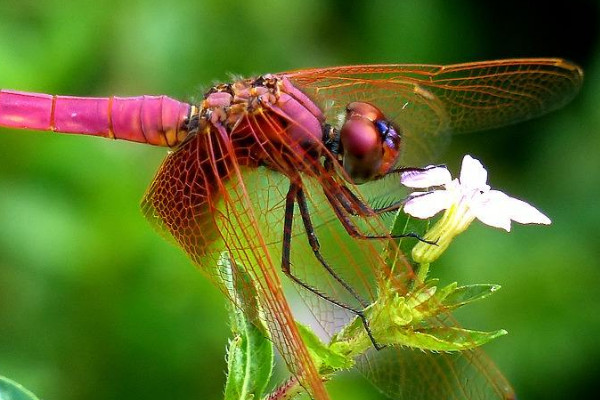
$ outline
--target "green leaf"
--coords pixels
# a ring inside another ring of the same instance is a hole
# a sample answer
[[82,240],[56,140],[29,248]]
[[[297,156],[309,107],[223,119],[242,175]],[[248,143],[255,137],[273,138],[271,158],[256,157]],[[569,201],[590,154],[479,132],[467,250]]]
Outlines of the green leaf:
[[452,291],[439,300],[447,307],[453,309],[478,300],[488,297],[496,291],[500,289],[500,285],[492,284],[475,284],[458,287],[454,287]]
[[268,331],[260,317],[260,309],[256,290],[251,279],[241,266],[232,263],[227,253],[222,253],[218,265],[223,286],[227,291],[228,295],[233,302],[229,308],[233,337],[230,341],[227,352],[227,378],[225,390],[225,400],[245,400],[258,399],[262,397],[272,374],[274,353],[272,343],[269,339]]
[[[437,291],[436,296],[438,302],[444,302],[444,301],[448,295],[455,291],[458,285],[456,281],[442,288]],[[439,279],[435,279],[435,284],[439,283]],[[433,279],[429,281],[434,281]]]
[[339,370],[352,368],[355,362],[349,357],[336,350],[336,348],[329,347],[323,343],[311,329],[297,322],[296,323],[300,334],[321,374],[323,375],[332,373]]
[[438,327],[425,328],[413,331],[406,329],[388,329],[384,335],[378,338],[383,343],[390,345],[399,345],[412,347],[423,350],[438,351],[461,351],[471,349],[482,345],[494,339],[507,333],[504,329],[492,332],[485,332],[469,330],[456,327],[451,327],[442,326]]
[[[380,291],[378,300],[364,310],[365,316],[369,322],[370,329],[379,344],[394,346],[407,346],[423,350],[440,351],[459,351],[471,349],[507,333],[503,330],[488,332],[474,331],[441,325],[439,314],[444,318],[449,310],[488,296],[498,289],[498,285],[483,284],[458,287],[455,282],[440,289],[436,285],[440,282],[436,279],[431,279],[415,288],[405,296],[401,296],[391,291],[384,292]],[[372,346],[371,342],[360,319],[356,318],[332,338],[330,348],[350,358],[362,353]]]
[[438,279],[430,279],[420,286],[412,291],[408,294],[407,303],[411,309],[419,307],[425,305],[433,300],[434,298],[437,299],[439,295],[435,296],[438,291],[436,284],[440,283]]
[[21,385],[5,377],[0,376],[0,400],[40,400],[35,395]]

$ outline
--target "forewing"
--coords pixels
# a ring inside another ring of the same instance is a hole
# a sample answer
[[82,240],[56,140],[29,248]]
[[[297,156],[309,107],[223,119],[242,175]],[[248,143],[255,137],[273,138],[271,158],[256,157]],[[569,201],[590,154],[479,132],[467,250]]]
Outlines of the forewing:
[[[510,385],[483,352],[477,349],[453,354],[428,353],[401,347],[391,347],[378,352],[373,350],[359,361],[360,368],[378,388],[392,398],[399,399],[421,398],[426,399],[508,399],[513,395]],[[308,172],[309,164],[313,171],[300,175],[307,200],[307,204],[315,235],[319,241],[318,251],[335,273],[353,288],[357,294],[370,302],[377,300],[383,286],[389,286],[400,295],[409,292],[406,277],[414,277],[411,265],[400,254],[391,268],[388,255],[395,252],[395,242],[390,240],[369,240],[353,238],[345,230],[335,215],[325,193],[331,196],[335,194],[336,184],[324,184],[329,173],[321,164],[310,163],[305,156],[291,157],[294,163]],[[262,234],[274,260],[279,260],[281,256],[283,226],[284,200],[288,185],[284,176],[266,169],[255,169],[244,174],[244,181],[255,209]],[[292,230],[291,251],[291,273],[313,288],[330,298],[360,310],[359,302],[333,278],[318,261],[308,241],[306,230],[299,215],[299,208],[296,204]],[[327,339],[356,315],[319,297],[305,288],[297,288],[308,310],[323,329],[323,338]],[[352,222],[364,233],[390,232],[384,220],[376,217],[352,217]],[[433,323],[441,326],[458,327],[457,323],[449,313],[441,313]],[[348,185],[365,202],[371,193],[361,192],[357,186]],[[282,152],[296,148],[297,143],[284,141]],[[305,321],[310,319],[296,307],[296,317]]]
[[517,59],[459,64],[446,66],[409,64],[365,65],[302,70],[283,73],[326,110],[327,116],[333,120],[344,113],[345,106],[352,101],[366,101],[377,105],[403,132],[405,147],[401,164],[415,166],[431,162],[445,146],[448,132],[459,133],[483,130],[510,124],[539,116],[562,106],[574,97],[582,84],[583,74],[579,67],[561,59]]
[[142,203],[142,207],[147,217],[168,231],[195,262],[214,281],[220,279],[217,264],[220,252],[226,250],[237,265],[242,265],[252,279],[262,308],[260,314],[268,325],[271,337],[291,371],[303,384],[315,399],[327,399],[328,395],[315,366],[299,334],[282,288],[280,280],[266,241],[259,226],[260,215],[269,217],[268,213],[257,211],[242,177],[242,171],[224,131],[211,130],[204,133],[200,133],[169,155],[161,167]]
[[[161,168],[143,203],[147,215],[170,233],[199,266],[215,279],[218,252],[226,249],[237,263],[245,266],[254,281],[274,340],[292,372],[301,379],[315,398],[327,398],[321,380],[299,336],[277,273],[281,261],[285,196],[289,186],[289,178],[265,167],[246,167],[247,162],[240,163],[224,133],[213,129],[207,135],[198,135],[169,156]],[[515,107],[516,100],[503,100],[499,93],[516,91],[500,83],[499,62],[448,67],[430,66],[373,66],[336,68],[289,73],[290,79],[321,104],[330,121],[343,113],[347,102],[359,100],[373,102],[402,129],[406,145],[404,163],[417,166],[437,155],[451,130],[459,132],[495,126],[536,115],[558,106],[575,90],[579,83],[567,83],[560,93],[552,96],[540,95],[540,104],[536,109],[530,99],[524,102],[532,108],[525,113]],[[512,397],[512,391],[502,376],[481,351],[475,350],[450,356],[393,348],[368,355],[363,364],[367,366],[367,374],[379,388],[393,398],[405,398],[415,393],[424,398],[504,399]],[[307,199],[309,212],[320,246],[318,250],[330,267],[362,297],[371,301],[375,300],[382,277],[412,275],[412,268],[406,260],[400,260],[391,272],[383,250],[390,244],[385,240],[363,240],[350,237],[333,212],[324,191],[331,197],[336,185],[324,185],[324,177],[331,173],[303,154],[293,155],[299,144],[283,142],[279,149],[269,149],[270,162],[276,164],[282,151],[289,153],[286,162],[310,173],[300,174]],[[293,274],[326,296],[356,308],[361,305],[317,260],[296,206],[292,227],[291,256]],[[326,339],[354,315],[306,290],[298,289],[309,310],[321,324]],[[380,234],[390,229],[380,218],[351,217],[361,232]],[[507,63],[508,80],[523,88],[526,74],[521,60]],[[281,122],[267,113],[257,113],[252,124],[257,129],[279,129]],[[357,187],[349,185],[359,198],[368,203],[369,185]],[[402,279],[390,279],[397,293],[407,292]],[[439,325],[458,326],[449,314],[440,317]],[[488,109],[474,100],[476,93],[491,104]],[[398,182],[388,181],[394,197],[399,193]],[[563,73],[568,69],[554,60],[554,68]],[[539,70],[544,63],[538,59],[530,69]],[[483,90],[484,82],[493,83],[487,92]],[[306,318],[300,313],[295,313],[298,320]],[[478,82],[467,88],[466,81]],[[468,122],[468,115],[473,116],[476,122]],[[541,76],[549,77],[551,73],[544,71]],[[547,78],[555,83],[563,79]],[[285,132],[281,131],[279,137],[286,138]],[[501,116],[493,119],[495,111]]]

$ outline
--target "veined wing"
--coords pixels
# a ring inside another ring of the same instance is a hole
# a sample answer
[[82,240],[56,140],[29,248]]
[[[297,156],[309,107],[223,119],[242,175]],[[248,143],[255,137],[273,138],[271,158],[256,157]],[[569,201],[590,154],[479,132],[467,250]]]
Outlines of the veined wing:
[[[482,350],[478,348],[452,354],[425,352],[421,350],[401,347],[389,347],[379,351],[372,349],[358,360],[359,370],[381,391],[393,399],[450,399],[489,400],[510,399],[514,397],[513,390],[502,374]],[[393,272],[385,256],[385,246],[393,246],[393,242],[354,239],[350,237],[333,214],[322,192],[322,187],[310,177],[305,177],[305,189],[309,198],[310,213],[316,226],[315,230],[321,244],[321,252],[332,268],[358,292],[372,302],[380,299],[381,279],[386,279],[399,295],[410,291],[402,277],[413,275],[412,266],[405,260],[399,259]],[[302,279],[332,297],[350,304],[357,304],[324,270],[317,262],[309,246],[300,221],[296,221],[295,234],[292,244],[292,258],[295,271]],[[300,294],[308,308],[326,333],[331,335],[348,322],[353,315],[323,300],[300,288]],[[354,222],[366,232],[384,232],[383,220],[376,218],[364,219],[354,218]],[[459,326],[453,316],[448,313],[437,317],[435,323],[450,328]],[[281,247],[272,248],[274,255]],[[360,186],[352,191],[360,194]],[[279,227],[271,226],[275,234]]]
[[299,334],[282,288],[275,263],[271,256],[258,223],[259,217],[250,198],[242,176],[242,169],[226,136],[214,129],[198,134],[167,157],[157,174],[142,203],[142,208],[149,219],[169,232],[192,259],[214,282],[220,279],[217,264],[220,252],[226,250],[235,263],[243,266],[253,281],[262,310],[261,314],[268,325],[271,337],[291,371],[302,382],[313,398],[323,400],[329,398],[315,366]]
[[[420,351],[394,347],[377,352],[373,350],[361,360],[360,367],[365,374],[378,388],[389,396],[396,399],[420,398],[427,399],[507,399],[513,396],[512,389],[495,366],[481,350],[476,349],[450,355],[446,354],[424,353]],[[350,237],[335,216],[323,192],[329,190],[320,181],[328,172],[313,165],[316,169],[315,173],[302,176],[312,222],[320,242],[320,252],[334,270],[362,296],[371,301],[376,301],[382,277],[399,293],[404,293],[408,290],[402,278],[413,273],[407,260],[398,260],[395,273],[391,271],[384,255],[384,247],[389,244],[387,240],[379,241],[360,240]],[[284,199],[288,183],[286,177],[266,169],[253,169],[244,175],[244,180],[258,217],[261,231],[274,261],[281,258],[281,240],[283,227]],[[292,272],[306,283],[332,298],[357,307],[356,300],[318,263],[308,242],[301,218],[296,217],[294,221],[292,246]],[[299,292],[309,310],[327,334],[332,334],[355,316],[299,287]],[[387,229],[379,218],[360,219],[355,217],[354,222],[365,231],[383,232]],[[450,327],[458,326],[451,315],[443,315],[437,323]],[[354,192],[363,197],[357,188],[353,187]],[[302,163],[302,157],[298,156],[295,162]]]
[[458,400],[467,399],[512,400],[516,398],[513,389],[497,368],[482,350],[477,349],[451,353],[433,353],[414,349],[393,347],[377,352],[371,350],[359,360],[358,368],[380,391],[392,399],[447,399]]
[[[513,398],[514,394],[510,385],[487,355],[479,348],[452,354],[425,352],[420,350],[400,347],[389,347],[379,351],[372,349],[358,360],[358,368],[374,385],[377,389],[393,399],[443,399],[496,400]],[[331,211],[319,182],[313,178],[304,175],[304,186],[309,202],[310,214],[321,245],[321,253],[335,271],[358,292],[370,301],[377,300],[378,279],[390,273],[388,265],[382,254],[388,241],[369,241],[351,238]],[[287,178],[270,171],[257,169],[245,174],[245,182],[258,211],[261,229],[274,260],[280,260],[283,224],[280,217],[284,212],[282,200],[287,186]],[[308,243],[300,217],[295,217],[292,244],[292,271],[305,282],[331,297],[357,307],[356,302],[317,262]],[[324,339],[328,338],[355,316],[301,288],[297,289],[308,311],[320,325],[324,333]],[[354,220],[365,230],[384,232],[381,220]],[[459,325],[451,315],[447,314],[439,317],[438,323],[451,328]],[[396,266],[398,276],[412,274],[411,266],[401,260]],[[394,289],[401,293],[408,291],[402,280],[394,280]],[[295,316],[309,323],[311,318],[302,317],[303,308],[294,304]]]
[[315,101],[322,105],[328,118],[336,118],[344,113],[345,106],[352,101],[363,101],[373,103],[402,130],[405,144],[404,154],[401,161],[403,165],[417,166],[433,161],[446,144],[448,134],[483,130],[510,124],[535,117],[561,107],[573,98],[582,84],[583,74],[578,66],[561,59],[540,58],[536,59],[515,59],[468,63],[445,66],[412,64],[366,65],[310,69],[283,73]]
[[[214,129],[195,135],[165,160],[146,196],[143,206],[147,216],[159,222],[212,279],[217,279],[217,259],[220,251],[227,250],[236,262],[244,266],[254,281],[273,339],[292,373],[299,377],[314,398],[325,399],[327,395],[314,364],[299,336],[277,272],[280,267],[286,192],[289,185],[289,177],[250,162],[252,152],[242,146],[233,149],[226,133]],[[320,163],[302,154],[293,155],[299,144],[284,142],[279,149],[270,148],[266,152],[274,163],[285,152],[289,157],[286,161],[300,170],[313,172],[301,175],[315,232],[320,242],[321,254],[331,267],[362,296],[370,301],[377,300],[377,288],[384,276],[399,294],[408,291],[402,278],[412,274],[411,265],[400,259],[393,274],[383,252],[388,241],[359,240],[349,236],[336,218],[324,193],[332,196],[332,186],[324,185],[322,179],[329,174]],[[391,348],[381,352],[389,357],[382,361],[378,353],[374,362],[377,368],[368,368],[370,378],[385,392],[399,399],[405,394],[396,387],[420,388],[424,398],[505,399],[510,390],[502,376],[479,350],[472,351],[477,357],[470,358],[462,357],[460,364],[432,354],[424,359],[414,357],[403,349]],[[293,221],[292,268],[294,275],[329,297],[357,307],[356,300],[328,273],[315,257],[296,207],[296,216]],[[350,319],[353,315],[300,288],[300,293],[312,314],[321,324],[326,334],[332,334]],[[280,121],[268,114],[258,112],[248,116],[256,129],[283,129]],[[363,232],[386,232],[389,228],[378,218],[353,218]],[[448,314],[439,323],[448,326],[457,326]],[[269,136],[252,133],[241,136],[239,140]],[[268,147],[269,143],[248,140],[249,145]],[[404,382],[407,365],[411,369],[410,382]],[[389,379],[398,379],[399,385],[389,387]],[[364,198],[356,187],[351,187],[359,197]],[[283,131],[277,137],[287,138]]]

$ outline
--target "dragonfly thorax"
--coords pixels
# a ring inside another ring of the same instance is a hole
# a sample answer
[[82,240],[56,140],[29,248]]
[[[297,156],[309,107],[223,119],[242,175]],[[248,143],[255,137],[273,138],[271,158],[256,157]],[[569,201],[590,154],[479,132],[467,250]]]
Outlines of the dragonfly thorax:
[[322,141],[322,133],[324,117],[321,111],[306,95],[296,88],[284,77],[273,75],[265,75],[254,79],[242,80],[229,84],[217,85],[207,92],[198,108],[197,125],[194,135],[216,132],[231,145],[229,150],[241,165],[256,167],[262,165],[281,172],[289,176],[302,172],[313,171],[325,147]]

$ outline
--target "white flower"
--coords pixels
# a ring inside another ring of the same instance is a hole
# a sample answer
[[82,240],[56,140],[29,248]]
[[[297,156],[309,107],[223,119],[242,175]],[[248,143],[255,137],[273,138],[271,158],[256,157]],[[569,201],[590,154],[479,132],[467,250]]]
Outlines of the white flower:
[[421,171],[407,171],[402,174],[401,183],[407,187],[421,189],[435,187],[440,188],[424,192],[412,192],[404,204],[404,212],[419,219],[428,219],[445,209],[445,214],[425,235],[425,240],[437,242],[434,246],[420,241],[413,249],[413,260],[423,263],[432,262],[445,250],[454,237],[465,230],[475,218],[488,225],[510,231],[512,221],[524,224],[551,224],[550,219],[534,207],[523,201],[511,197],[500,191],[491,189],[487,182],[487,172],[479,161],[466,154],[463,161],[459,178],[452,180],[449,171],[444,167],[429,167]]

